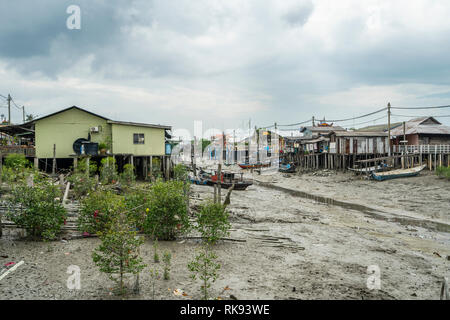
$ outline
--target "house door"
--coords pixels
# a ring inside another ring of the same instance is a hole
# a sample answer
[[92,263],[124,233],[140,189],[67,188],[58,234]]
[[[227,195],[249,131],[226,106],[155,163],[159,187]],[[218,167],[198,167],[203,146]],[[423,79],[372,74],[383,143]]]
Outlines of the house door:
[[347,138],[345,141],[345,154],[349,154],[350,152],[350,142]]

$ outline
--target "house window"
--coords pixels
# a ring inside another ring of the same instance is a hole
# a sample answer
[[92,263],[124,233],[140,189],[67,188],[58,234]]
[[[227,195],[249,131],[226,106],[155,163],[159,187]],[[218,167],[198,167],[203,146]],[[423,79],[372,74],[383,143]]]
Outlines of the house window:
[[142,133],[134,133],[133,136],[133,143],[136,144],[144,144],[145,142],[144,138],[144,134]]

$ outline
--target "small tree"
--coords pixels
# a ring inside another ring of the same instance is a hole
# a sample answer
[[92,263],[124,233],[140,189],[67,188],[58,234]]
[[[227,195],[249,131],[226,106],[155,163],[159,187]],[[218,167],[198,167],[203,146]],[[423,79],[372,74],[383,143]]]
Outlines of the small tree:
[[[87,160],[86,158],[82,158],[78,163],[76,168],[74,169],[74,173],[86,175],[87,165]],[[98,169],[97,163],[91,159],[90,158],[89,165],[89,174],[92,178],[95,175]]]
[[16,154],[12,153],[7,155],[4,161],[4,166],[1,173],[2,175],[2,180],[12,183],[13,182],[21,182],[25,180],[28,175],[32,173],[31,164],[26,158],[24,154]]
[[18,226],[27,230],[27,233],[34,238],[42,238],[45,240],[50,240],[56,238],[62,227],[66,218],[66,211],[59,200],[62,195],[61,190],[56,186],[45,180],[35,180],[34,188],[26,185],[19,185],[13,188],[11,197],[7,199],[8,212],[6,217]]
[[177,231],[186,232],[190,227],[190,223],[185,201],[185,197],[183,187],[183,183],[178,181],[172,181],[164,182],[160,180],[153,184],[149,194],[149,209],[144,226],[145,233],[162,240],[173,240]]
[[195,280],[199,278],[202,282],[201,290],[204,300],[208,300],[208,290],[213,282],[215,282],[218,276],[218,271],[221,267],[220,264],[216,263],[217,255],[211,250],[209,245],[203,245],[202,249],[188,265],[188,269],[192,272],[191,278]]
[[117,214],[113,219],[107,230],[103,232],[98,232],[101,242],[100,246],[95,249],[92,255],[94,263],[99,267],[101,272],[107,273],[110,279],[114,281],[118,284],[119,294],[124,294],[124,276],[127,274],[136,274],[143,270],[146,266],[142,261],[142,257],[139,257],[138,250],[145,240],[141,237],[137,236],[136,232],[130,224],[125,214],[121,213],[115,213]]
[[89,193],[94,191],[96,186],[96,181],[94,178],[86,176],[86,173],[76,172],[78,173],[74,173],[68,177],[68,181],[70,182],[73,187],[75,198],[79,199],[88,195]]
[[188,180],[188,172],[186,166],[182,164],[178,164],[173,167],[174,174],[174,179],[179,181],[183,181],[184,182]]
[[158,250],[158,241],[156,238],[153,242],[153,247],[154,253],[153,258],[154,256],[154,263],[159,263],[160,261]]
[[134,184],[135,180],[136,180],[136,176],[134,172],[135,169],[133,165],[131,164],[127,164],[123,166],[123,171],[120,175],[120,179],[121,183],[129,186],[133,184]]
[[77,222],[78,229],[82,232],[87,232],[93,234],[97,233],[97,232],[106,230],[114,217],[115,212],[117,212],[123,204],[120,196],[114,194],[111,192],[98,191],[90,193],[81,203],[81,207]]
[[145,190],[133,188],[127,188],[124,197],[128,216],[134,220],[136,226],[139,230],[143,229],[144,222],[145,222],[149,204],[148,190]]
[[155,297],[155,290],[156,280],[160,279],[159,278],[159,272],[155,268],[151,268],[150,271],[150,275],[152,290],[152,298],[154,301]]
[[206,205],[201,206],[199,212],[196,213],[197,223],[196,229],[198,230],[206,242],[210,244],[214,244],[221,238],[229,235],[229,230],[231,226],[229,219],[228,213],[226,211],[225,206],[219,203],[208,202]]
[[118,178],[116,161],[114,157],[106,157],[101,160],[101,167],[100,172],[102,183],[107,184],[115,183],[116,182]]
[[164,280],[168,280],[170,279],[171,261],[172,256],[170,252],[169,251],[165,251],[163,255],[164,269]]

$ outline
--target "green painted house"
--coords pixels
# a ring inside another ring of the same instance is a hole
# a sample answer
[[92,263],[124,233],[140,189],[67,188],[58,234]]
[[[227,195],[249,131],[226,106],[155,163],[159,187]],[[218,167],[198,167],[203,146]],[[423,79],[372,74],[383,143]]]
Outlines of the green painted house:
[[109,142],[109,154],[115,155],[140,157],[151,156],[165,156],[165,142],[166,130],[171,130],[170,126],[118,121],[111,120],[107,118],[75,106],[74,106],[31,121],[34,125],[36,158],[53,158],[55,149],[56,158],[70,158],[76,155],[73,145],[76,140],[83,138],[98,143]]

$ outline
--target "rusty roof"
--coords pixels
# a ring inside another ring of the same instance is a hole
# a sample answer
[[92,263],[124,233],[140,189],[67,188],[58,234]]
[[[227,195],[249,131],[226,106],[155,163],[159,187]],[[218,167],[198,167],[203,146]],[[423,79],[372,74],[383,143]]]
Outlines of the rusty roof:
[[383,131],[368,131],[364,132],[360,131],[348,131],[344,132],[335,132],[335,135],[338,137],[388,137],[388,133]]
[[438,121],[432,117],[422,117],[414,119],[405,122],[405,133],[403,130],[403,125],[391,130],[391,136],[399,136],[405,134],[407,135],[412,134],[427,134],[446,135],[450,135],[450,127],[443,125]]

